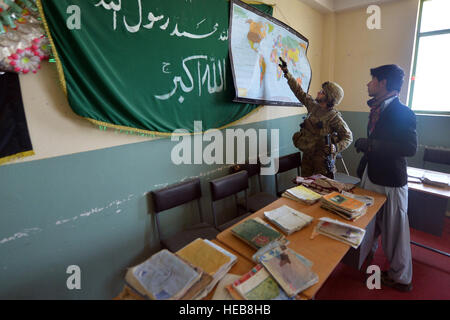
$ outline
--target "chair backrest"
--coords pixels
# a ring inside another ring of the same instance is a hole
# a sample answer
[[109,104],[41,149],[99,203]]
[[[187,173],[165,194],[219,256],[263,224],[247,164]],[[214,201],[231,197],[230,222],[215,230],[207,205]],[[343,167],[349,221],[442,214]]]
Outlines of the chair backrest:
[[279,158],[279,168],[278,173],[281,173],[297,168],[298,174],[299,175],[300,175],[300,171],[299,169],[301,165],[301,156],[300,152],[296,152]]
[[300,176],[301,159],[301,155],[300,152],[296,152],[279,158],[279,169],[278,171],[275,175],[275,185],[276,193],[278,196],[280,195],[278,183],[278,174],[297,168],[297,175]]
[[248,186],[248,174],[246,170],[235,173],[210,181],[211,191],[212,200],[215,201],[219,200],[246,190],[247,190]]
[[246,192],[245,193],[245,202],[247,207],[248,172],[244,170],[214,180],[210,181],[211,195],[212,202],[211,203],[215,227],[218,227],[216,214],[214,202],[223,199],[230,196],[234,195],[236,207],[238,210],[237,198],[237,194],[242,191]]
[[259,189],[261,193],[262,191],[262,185],[260,173],[261,173],[261,165],[259,161],[255,164],[238,164],[231,167],[230,171],[231,173],[235,173],[243,170],[247,171],[249,179],[250,177],[257,176],[258,178]]
[[151,192],[156,220],[157,227],[159,235],[161,235],[160,225],[159,218],[159,214],[163,211],[168,210],[195,200],[197,199],[200,222],[203,222],[203,217],[200,199],[202,195],[201,188],[200,179],[196,179],[176,184],[157,190]]
[[450,165],[450,149],[438,148],[425,147],[423,161],[431,162],[441,164]]
[[200,198],[202,196],[200,183],[200,179],[195,179],[189,181],[180,183],[158,190],[151,192],[153,199],[155,212],[158,213],[178,206]]

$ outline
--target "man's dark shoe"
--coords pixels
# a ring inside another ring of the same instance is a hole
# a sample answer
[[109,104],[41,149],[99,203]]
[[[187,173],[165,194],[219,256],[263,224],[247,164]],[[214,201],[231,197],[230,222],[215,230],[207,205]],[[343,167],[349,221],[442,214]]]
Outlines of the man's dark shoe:
[[381,274],[381,280],[382,284],[386,286],[391,287],[399,291],[405,292],[409,292],[412,291],[413,288],[412,283],[407,284],[403,284],[396,282],[388,276],[388,275],[387,271],[382,271]]

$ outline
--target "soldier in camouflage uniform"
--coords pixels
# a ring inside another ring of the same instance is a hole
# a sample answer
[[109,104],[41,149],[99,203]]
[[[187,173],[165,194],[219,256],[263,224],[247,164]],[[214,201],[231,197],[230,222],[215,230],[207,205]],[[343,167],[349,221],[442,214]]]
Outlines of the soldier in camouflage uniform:
[[[282,63],[281,67],[292,91],[299,100],[307,109],[308,113],[306,118],[301,125],[301,130],[293,135],[293,142],[295,146],[303,152],[303,156],[301,168],[301,173],[304,178],[316,174],[321,174],[328,177],[333,178],[336,171],[334,164],[335,162],[336,154],[346,149],[352,142],[353,136],[351,131],[339,112],[333,107],[340,103],[344,96],[344,91],[338,84],[331,82],[325,82],[322,86],[322,90],[318,92],[316,100],[303,91],[300,85],[289,72],[286,65]],[[326,138],[330,134],[331,140],[329,145],[326,144]]]

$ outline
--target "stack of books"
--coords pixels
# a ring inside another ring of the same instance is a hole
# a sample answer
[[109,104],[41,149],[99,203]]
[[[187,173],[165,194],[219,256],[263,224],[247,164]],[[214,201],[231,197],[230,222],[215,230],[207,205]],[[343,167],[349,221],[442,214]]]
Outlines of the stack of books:
[[343,194],[336,192],[331,193],[323,196],[321,200],[321,207],[330,211],[348,220],[355,220],[365,214],[367,210],[367,206],[366,203],[353,198]]
[[259,218],[251,218],[239,224],[231,229],[231,233],[249,245],[253,248],[257,250],[265,246],[271,242],[278,240],[286,242],[284,235],[270,226]]
[[284,205],[272,211],[264,212],[265,219],[267,219],[278,227],[285,233],[288,235],[300,230],[311,223],[314,219],[308,215],[298,211],[286,205]]
[[300,293],[318,282],[318,275],[311,270],[312,263],[292,250],[283,245],[272,248],[258,257],[258,264],[249,272],[233,283],[227,286],[228,291],[233,298],[237,300],[286,300],[299,299],[299,293]]
[[236,262],[237,261],[237,257],[231,253],[210,241],[208,240],[199,238],[194,241],[175,253],[180,257],[191,264],[199,268],[212,277],[212,281],[206,286],[204,290],[197,295],[195,299],[201,299],[208,295],[216,285],[229,271]]
[[282,197],[283,197],[296,201],[309,205],[316,203],[321,197],[321,195],[303,186],[299,186],[292,188],[285,191],[282,195]]
[[224,249],[207,240],[201,239],[197,239],[175,253],[165,250],[158,252],[142,263],[138,265],[128,269],[125,278],[127,285],[142,297],[154,300],[196,300],[204,298],[214,287],[228,272],[237,261],[237,257]]
[[450,186],[450,179],[447,174],[443,174],[428,172],[422,170],[409,167],[407,169],[408,178],[414,179],[418,180],[416,181],[408,179],[409,182],[417,182],[425,184],[439,187],[446,188]]
[[127,284],[139,294],[147,299],[158,300],[176,300],[191,299],[208,285],[212,281],[212,277],[205,273],[200,269],[195,267],[184,261],[176,255],[167,250],[162,250],[152,256],[141,264],[128,269],[125,278]]
[[324,217],[318,220],[319,222],[315,229],[316,233],[324,235],[336,240],[343,242],[350,245],[357,250],[365,235],[365,230],[358,227],[354,226],[335,220]]
[[288,300],[290,299],[282,288],[278,284],[276,281],[261,264],[257,264],[254,268],[234,282],[226,287],[229,293],[234,300]]
[[364,195],[359,195],[344,191],[340,192],[344,195],[352,198],[365,203],[367,208],[373,205],[374,203],[374,198],[370,196]]

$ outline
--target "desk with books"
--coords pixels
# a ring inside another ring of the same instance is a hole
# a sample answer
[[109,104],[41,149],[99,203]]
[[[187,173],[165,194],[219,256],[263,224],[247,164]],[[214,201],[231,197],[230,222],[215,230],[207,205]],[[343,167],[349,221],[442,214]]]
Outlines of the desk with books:
[[[344,258],[344,262],[353,264],[357,269],[361,266],[370,249],[370,241],[363,241],[358,249],[355,250],[348,245],[321,235],[317,235],[313,240],[311,236],[319,218],[326,217],[347,223],[361,228],[366,229],[366,235],[364,239],[372,239],[375,222],[374,217],[386,200],[386,196],[358,188],[354,188],[354,193],[357,194],[370,196],[374,198],[374,204],[368,208],[367,213],[355,221],[351,222],[320,207],[320,203],[316,203],[312,205],[305,205],[299,202],[285,198],[281,198],[250,216],[243,220],[239,224],[249,219],[257,217],[262,218],[265,211],[269,211],[285,205],[311,216],[315,219],[310,225],[286,237],[290,242],[287,246],[314,263],[311,269],[319,276],[319,282],[302,292],[303,297],[304,296],[311,300],[341,260]],[[250,261],[256,250],[232,234],[231,230],[233,226],[218,235],[217,239],[228,247],[239,253]]]
[[408,167],[408,186],[409,192],[408,197],[409,201],[408,206],[408,214],[410,227],[438,236],[442,235],[443,226],[446,212],[448,199],[450,198],[450,187],[441,187],[428,184],[423,182],[423,178],[428,174],[445,178],[450,182],[450,174],[442,173],[434,171],[417,168]]
[[[408,215],[410,227],[440,237],[442,234],[447,207],[450,196],[450,186],[447,186],[450,181],[450,174],[428,170],[418,168],[408,167]],[[449,256],[449,254],[421,244],[412,241],[411,243],[442,254]],[[435,185],[429,184],[426,178],[436,178],[442,182]],[[444,181],[448,181],[446,186],[439,186]]]

